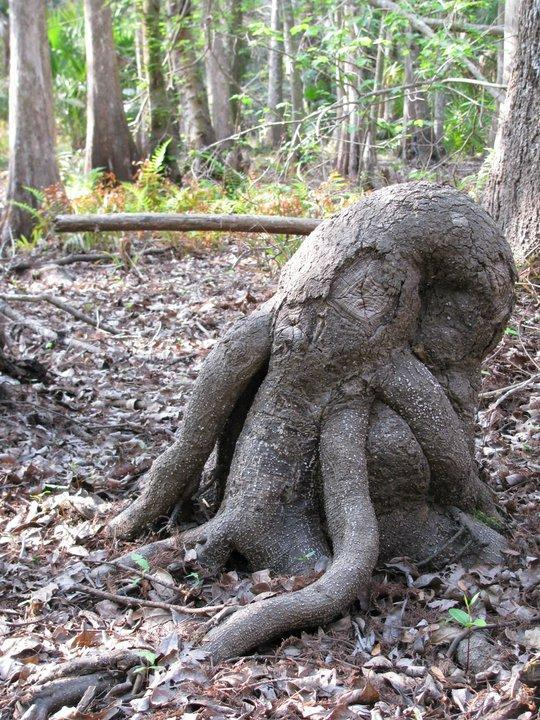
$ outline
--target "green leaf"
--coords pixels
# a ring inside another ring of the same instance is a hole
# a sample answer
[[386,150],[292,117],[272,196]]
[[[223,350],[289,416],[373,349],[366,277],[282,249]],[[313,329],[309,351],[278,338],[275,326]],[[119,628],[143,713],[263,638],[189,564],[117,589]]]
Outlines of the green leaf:
[[469,606],[472,607],[477,601],[480,595],[480,592],[477,592],[469,601]]
[[130,557],[141,569],[144,572],[148,572],[150,569],[150,565],[147,559],[142,555],[138,553],[132,553]]
[[507,335],[514,336],[518,336],[518,332],[513,328],[509,327],[507,327],[504,332]]
[[461,609],[457,608],[452,608],[448,611],[451,618],[462,625],[468,627],[471,623],[471,619],[470,615]]
[[157,659],[158,655],[155,653],[151,651],[144,649],[142,650],[137,650],[137,654],[141,657],[148,661],[151,665],[154,665]]
[[478,618],[473,621],[473,625],[476,627],[486,627],[487,624],[484,618]]

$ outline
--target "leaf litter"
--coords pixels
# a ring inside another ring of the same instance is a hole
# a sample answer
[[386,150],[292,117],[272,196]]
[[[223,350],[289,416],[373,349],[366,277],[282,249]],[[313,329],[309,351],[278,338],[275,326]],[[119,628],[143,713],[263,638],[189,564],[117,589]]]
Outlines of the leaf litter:
[[[271,295],[276,279],[260,254],[230,239],[218,249],[181,256],[145,256],[130,273],[118,265],[77,264],[66,268],[50,265],[0,281],[1,291],[53,294],[120,332],[115,336],[81,323],[46,303],[32,305],[28,312],[46,327],[86,343],[91,349],[51,343],[14,322],[5,328],[10,357],[36,359],[47,369],[46,381],[27,385],[0,375],[2,519],[0,539],[0,718],[22,718],[36,681],[68,662],[126,651],[140,657],[106,694],[87,690],[77,706],[60,708],[50,717],[95,720],[138,718],[201,720],[213,718],[311,718],[318,720],[409,718],[457,718],[497,720],[537,718],[538,698],[540,563],[537,546],[539,506],[537,449],[539,436],[538,289],[531,272],[522,273],[515,312],[501,343],[485,363],[477,439],[481,472],[499,496],[509,542],[504,565],[465,568],[458,562],[443,568],[418,568],[410,558],[397,558],[377,569],[367,605],[364,598],[345,616],[329,626],[292,636],[251,656],[213,665],[193,640],[206,628],[247,603],[301,587],[307,579],[279,577],[264,568],[253,573],[230,570],[214,576],[198,566],[195,552],[161,566],[136,555],[137,545],[113,541],[103,532],[109,515],[135,492],[138,479],[174,436],[199,365],[225,328]],[[449,609],[465,609],[464,599],[478,594],[473,617],[485,619],[485,627],[468,631],[450,618]],[[106,564],[132,550],[134,570]],[[80,585],[98,585],[108,597],[99,598],[78,590]],[[209,510],[202,502],[195,512],[204,515]],[[137,599],[161,606],[139,605]]]

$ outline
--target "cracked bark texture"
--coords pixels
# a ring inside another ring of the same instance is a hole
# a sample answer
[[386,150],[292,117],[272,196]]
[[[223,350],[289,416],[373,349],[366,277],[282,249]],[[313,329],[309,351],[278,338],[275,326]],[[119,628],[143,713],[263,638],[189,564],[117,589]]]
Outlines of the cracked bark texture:
[[477,511],[495,516],[495,502],[478,475],[474,459],[473,427],[482,359],[499,340],[511,311],[515,273],[510,249],[486,212],[453,188],[421,182],[393,186],[373,193],[317,228],[284,268],[275,298],[233,327],[207,358],[199,376],[176,443],[157,459],[146,477],[140,497],[113,520],[110,527],[120,536],[131,536],[196,494],[203,467],[216,446],[214,476],[221,505],[212,520],[171,540],[149,546],[148,553],[166,548],[194,547],[201,562],[219,566],[235,551],[255,569],[270,568],[283,573],[303,572],[311,562],[328,557],[326,572],[303,590],[248,605],[208,633],[202,643],[216,659],[237,655],[284,633],[328,621],[348,606],[367,586],[377,559],[406,554],[418,560],[433,556],[439,564],[466,552],[469,558],[497,559],[504,539],[473,516]]

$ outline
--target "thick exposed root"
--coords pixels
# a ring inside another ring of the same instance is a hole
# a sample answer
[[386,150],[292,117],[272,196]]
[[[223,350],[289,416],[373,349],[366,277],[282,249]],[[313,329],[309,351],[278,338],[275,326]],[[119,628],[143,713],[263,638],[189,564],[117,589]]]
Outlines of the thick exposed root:
[[203,365],[188,405],[178,439],[156,460],[143,480],[143,490],[140,497],[109,523],[111,531],[119,537],[130,537],[141,531],[146,525],[167,514],[176,503],[188,499],[195,492],[204,466],[237,401],[248,385],[252,377],[267,363],[270,351],[272,311],[268,304],[247,318],[243,319],[230,330],[211,352]]
[[244,653],[254,647],[291,631],[328,622],[335,617],[354,601],[360,591],[367,587],[378,556],[378,533],[376,517],[369,495],[365,454],[365,444],[370,402],[358,400],[354,407],[340,406],[330,410],[322,431],[320,450],[324,490],[325,510],[335,558],[322,577],[311,585],[297,592],[256,603],[238,611],[222,625],[210,631],[204,640],[203,646],[216,661]]
[[374,380],[374,385],[382,400],[408,423],[429,464],[432,480],[432,494],[445,505],[454,505],[470,512],[479,509],[489,513],[495,513],[495,505],[490,492],[477,476],[474,461],[469,449],[462,424],[440,385],[427,368],[409,351],[402,350],[394,354],[377,374]]

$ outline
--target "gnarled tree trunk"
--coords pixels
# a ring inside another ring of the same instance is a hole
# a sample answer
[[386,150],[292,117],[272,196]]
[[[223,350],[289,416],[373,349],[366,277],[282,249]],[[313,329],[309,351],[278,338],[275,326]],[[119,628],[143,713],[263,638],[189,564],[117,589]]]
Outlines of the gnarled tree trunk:
[[492,167],[484,198],[484,205],[502,227],[517,259],[537,258],[540,252],[540,65],[540,4],[535,0],[522,0],[517,47],[503,111],[503,118],[495,144]]
[[60,178],[56,157],[56,134],[53,110],[52,78],[46,30],[45,0],[30,0],[23,2],[12,0],[10,4],[10,45],[11,51],[9,101],[9,181],[6,200],[6,210],[2,224],[2,246],[22,236],[30,237],[35,221],[34,214],[24,207],[35,208],[39,204],[37,196],[31,190],[40,191],[59,182]]
[[201,562],[220,565],[236,550],[255,568],[272,568],[283,573],[305,570],[307,559],[331,558],[323,575],[302,590],[250,604],[208,633],[202,644],[216,659],[237,655],[286,632],[326,622],[346,608],[367,585],[377,559],[406,554],[418,560],[435,555],[440,563],[464,550],[456,529],[475,539],[468,554],[498,557],[503,538],[470,515],[478,510],[494,516],[496,509],[489,490],[479,479],[473,456],[473,426],[482,360],[502,335],[511,309],[514,271],[510,250],[489,216],[466,196],[449,187],[410,182],[377,191],[318,227],[284,268],[275,297],[231,329],[207,358],[197,381],[176,443],[156,460],[144,482],[141,496],[111,522],[118,535],[130,536],[196,494],[203,468],[216,444],[214,479],[222,507],[208,523],[140,551],[149,555],[167,548],[194,547]]
[[129,130],[123,106],[118,67],[113,38],[112,19],[110,6],[108,0],[84,0],[85,30],[88,92],[87,105],[87,128],[85,169],[102,168],[113,173],[117,179],[123,181],[132,179],[135,170],[134,163],[137,159],[135,145]]

